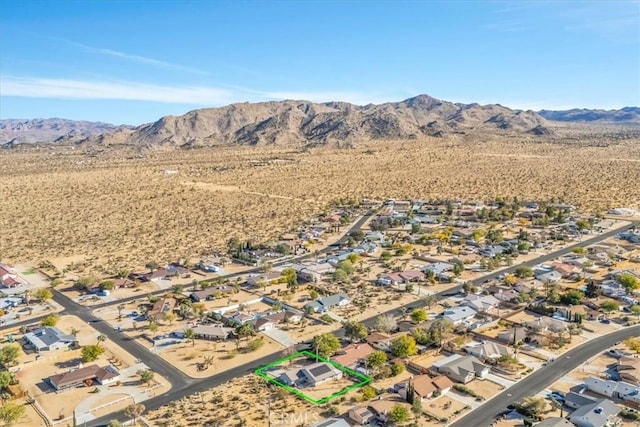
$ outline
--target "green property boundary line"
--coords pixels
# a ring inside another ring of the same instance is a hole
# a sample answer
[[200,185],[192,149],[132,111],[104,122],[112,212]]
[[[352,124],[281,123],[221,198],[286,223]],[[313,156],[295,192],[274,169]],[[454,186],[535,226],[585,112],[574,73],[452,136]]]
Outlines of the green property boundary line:
[[[345,366],[305,350],[299,352],[277,360],[269,364],[256,369],[254,373],[270,382],[315,405],[321,405],[349,392],[350,391],[364,386],[370,383],[372,379],[365,375],[355,371]],[[337,369],[359,379],[360,382],[346,387],[330,395],[317,400],[303,393],[298,389],[291,387],[268,375],[265,371],[272,367],[280,365],[285,362],[303,356],[315,359],[331,365]]]

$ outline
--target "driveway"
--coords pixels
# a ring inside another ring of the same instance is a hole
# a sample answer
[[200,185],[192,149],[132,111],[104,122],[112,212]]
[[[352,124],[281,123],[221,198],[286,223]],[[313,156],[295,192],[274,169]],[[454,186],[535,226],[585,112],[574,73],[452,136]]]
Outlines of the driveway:
[[262,332],[263,334],[277,342],[286,348],[293,347],[295,344],[291,339],[287,332],[277,328],[273,328]]

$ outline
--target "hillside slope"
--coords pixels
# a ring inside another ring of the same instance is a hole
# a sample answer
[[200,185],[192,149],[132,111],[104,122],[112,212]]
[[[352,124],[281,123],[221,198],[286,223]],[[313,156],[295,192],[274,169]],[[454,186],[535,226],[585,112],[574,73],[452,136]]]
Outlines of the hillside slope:
[[78,121],[55,118],[49,119],[30,119],[26,120],[12,119],[0,120],[0,145],[10,145],[40,143],[63,142],[73,142],[81,140],[91,136],[122,130],[128,128],[125,126],[118,126],[100,122]]
[[548,120],[568,122],[588,122],[611,123],[640,123],[640,107],[626,107],[619,110],[607,110],[575,109],[560,111],[542,110],[538,113],[543,117]]

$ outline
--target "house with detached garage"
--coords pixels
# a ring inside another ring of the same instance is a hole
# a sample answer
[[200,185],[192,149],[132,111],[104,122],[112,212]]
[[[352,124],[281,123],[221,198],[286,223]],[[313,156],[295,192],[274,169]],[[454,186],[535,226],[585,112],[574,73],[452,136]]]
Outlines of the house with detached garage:
[[83,367],[65,373],[54,375],[44,380],[53,387],[57,391],[82,386],[89,386],[96,383],[103,385],[115,382],[121,377],[117,369],[111,365],[104,367],[100,367],[97,365],[92,365]]
[[43,351],[48,351],[71,348],[77,343],[76,338],[72,335],[65,334],[56,327],[42,327],[25,334],[23,338],[24,342],[26,348],[32,349],[38,352]]

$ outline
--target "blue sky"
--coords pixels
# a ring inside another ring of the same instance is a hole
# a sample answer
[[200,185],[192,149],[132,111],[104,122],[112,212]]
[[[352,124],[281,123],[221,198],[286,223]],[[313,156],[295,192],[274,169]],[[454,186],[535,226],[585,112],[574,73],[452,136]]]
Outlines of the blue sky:
[[135,124],[153,121],[163,115],[184,113],[195,108],[220,106],[235,102],[289,99],[306,99],[319,102],[339,100],[361,104],[403,100],[421,93],[456,102],[498,103],[521,109],[612,108],[640,105],[640,1],[576,1],[446,1],[176,1],[95,0],[83,1],[0,1],[0,118],[58,117]]

